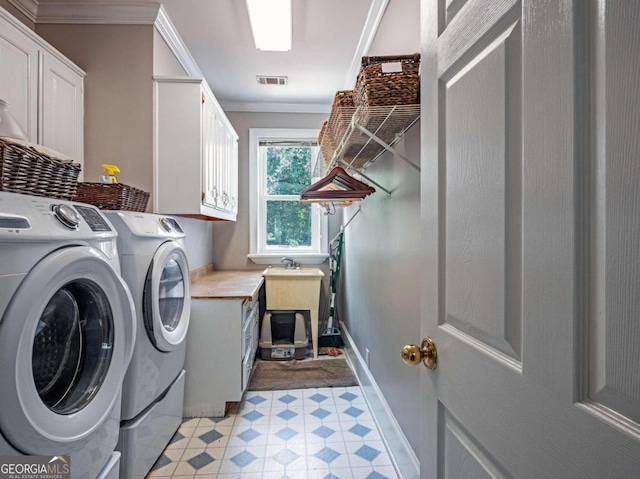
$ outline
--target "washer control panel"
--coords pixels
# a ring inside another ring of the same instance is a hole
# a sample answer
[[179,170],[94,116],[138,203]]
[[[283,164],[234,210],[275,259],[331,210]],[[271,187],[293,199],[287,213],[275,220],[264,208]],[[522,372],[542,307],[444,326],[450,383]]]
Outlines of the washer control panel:
[[75,209],[77,210],[87,223],[92,230],[93,231],[112,231],[110,226],[105,219],[95,208],[84,206],[75,205]]
[[108,243],[116,240],[117,235],[113,226],[102,212],[95,206],[75,203],[61,199],[35,196],[0,191],[0,241],[45,241],[52,242],[72,238],[78,241],[97,241],[106,248]]

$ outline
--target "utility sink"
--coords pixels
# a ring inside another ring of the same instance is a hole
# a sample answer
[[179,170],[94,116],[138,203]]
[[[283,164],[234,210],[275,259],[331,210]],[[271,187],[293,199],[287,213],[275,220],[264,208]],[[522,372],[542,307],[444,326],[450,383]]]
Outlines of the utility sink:
[[266,310],[286,310],[291,311],[310,310],[312,340],[314,357],[317,358],[318,344],[318,313],[321,282],[324,274],[320,268],[307,268],[293,269],[281,267],[269,267],[261,274],[265,278],[266,298]]
[[267,279],[270,277],[289,277],[293,278],[298,277],[317,277],[321,278],[324,277],[324,273],[318,268],[301,268],[293,269],[295,268],[273,267],[269,267],[261,274]]

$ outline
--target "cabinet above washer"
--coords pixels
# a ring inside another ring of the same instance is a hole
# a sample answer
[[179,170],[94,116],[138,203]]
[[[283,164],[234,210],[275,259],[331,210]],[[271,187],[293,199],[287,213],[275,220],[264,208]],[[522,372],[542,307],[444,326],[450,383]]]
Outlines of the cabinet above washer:
[[238,207],[238,136],[203,79],[189,77],[155,77],[155,118],[154,209],[156,213],[180,215],[202,219],[235,221]]
[[11,114],[23,129],[29,142],[36,143],[56,151],[78,163],[83,164],[84,135],[84,97],[83,86],[85,73],[70,60],[0,6],[0,98],[8,103]]

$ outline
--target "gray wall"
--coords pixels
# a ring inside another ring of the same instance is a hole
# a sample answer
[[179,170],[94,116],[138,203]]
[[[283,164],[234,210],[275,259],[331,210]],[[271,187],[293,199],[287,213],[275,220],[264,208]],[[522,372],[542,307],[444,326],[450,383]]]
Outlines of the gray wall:
[[85,83],[85,144],[84,181],[96,181],[102,171],[101,164],[106,162],[120,166],[119,181],[152,193],[153,163],[153,67],[154,27],[150,25],[77,25],[39,24],[35,31],[68,57],[86,72]]
[[[100,164],[113,163],[120,167],[121,172],[118,176],[120,182],[151,192],[153,175],[153,75],[185,75],[184,71],[175,57],[152,25],[53,25],[43,24],[36,27],[39,34],[86,71],[85,88],[85,181],[95,181],[102,170]],[[187,234],[186,246],[190,270],[213,263],[213,222],[175,217]]]
[[[346,229],[340,282],[341,290],[338,296],[339,312],[363,359],[367,348],[370,353],[370,371],[413,450],[419,452],[419,401],[413,399],[419,397],[419,369],[406,366],[401,359],[400,353],[403,346],[420,340],[420,200],[420,174],[400,159],[387,152],[365,171],[368,176],[393,193],[390,199],[380,190],[361,202],[361,211]],[[391,0],[368,52],[367,56],[410,54],[420,52],[420,6],[418,0]],[[418,165],[420,161],[420,126],[416,123],[394,147]],[[344,222],[348,220],[359,206],[353,204],[344,213]]]
[[214,222],[210,221],[194,219],[176,216],[175,219],[186,233],[186,249],[189,268],[192,271],[207,265],[213,264],[213,251],[214,247],[213,226]]
[[154,28],[154,35],[153,40],[154,44],[153,53],[153,74],[161,76],[183,76],[188,75],[167,44],[158,31]]
[[0,6],[6,10],[29,28],[32,30],[35,30],[35,24],[27,17],[23,14],[16,8],[7,0],[0,0]]
[[249,203],[250,199],[249,184],[249,128],[320,128],[327,115],[321,114],[273,113],[239,112],[226,112],[228,117],[239,137],[238,144],[238,185],[239,197],[237,222],[216,222],[213,228],[215,236],[214,253],[214,268],[219,270],[248,269],[264,269],[265,265],[257,265],[247,258],[250,246]]
[[[380,189],[361,202],[361,211],[346,229],[340,282],[339,313],[363,358],[367,348],[370,352],[370,371],[414,451],[419,451],[419,402],[419,368],[408,367],[402,362],[400,353],[404,344],[419,341],[420,327],[420,174],[401,160],[386,152],[366,171],[366,175],[393,193],[390,199]],[[417,165],[420,161],[420,147],[419,124],[415,124],[394,146]],[[344,221],[348,220],[357,208],[357,204],[346,208]]]
[[410,54],[420,52],[420,9],[419,0],[389,0],[389,4],[381,21],[375,37],[371,45],[367,54],[369,56],[380,56]]

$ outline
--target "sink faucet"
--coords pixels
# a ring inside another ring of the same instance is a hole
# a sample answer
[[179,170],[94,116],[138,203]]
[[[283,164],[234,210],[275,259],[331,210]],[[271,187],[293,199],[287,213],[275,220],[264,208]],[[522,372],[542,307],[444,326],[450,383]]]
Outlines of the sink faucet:
[[292,258],[288,257],[284,257],[281,259],[281,263],[285,264],[287,269],[292,269],[299,268],[299,264],[295,262]]

